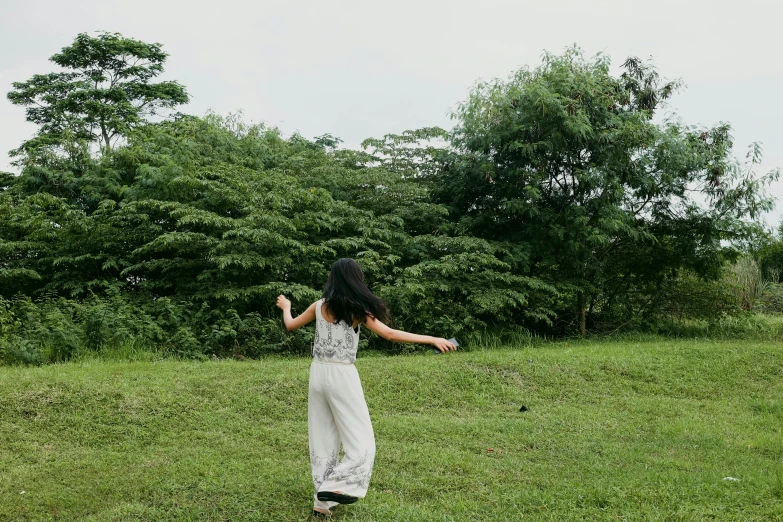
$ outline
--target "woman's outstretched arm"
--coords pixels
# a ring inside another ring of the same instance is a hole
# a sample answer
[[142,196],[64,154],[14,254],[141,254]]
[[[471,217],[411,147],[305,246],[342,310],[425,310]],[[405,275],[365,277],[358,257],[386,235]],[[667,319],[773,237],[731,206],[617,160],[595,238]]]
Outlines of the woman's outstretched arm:
[[314,303],[304,312],[295,318],[292,318],[291,313],[291,303],[283,294],[277,297],[277,306],[283,310],[283,320],[288,331],[293,331],[311,322],[316,319],[315,310],[316,303]]
[[446,339],[429,336],[415,334],[399,330],[392,329],[380,321],[371,316],[367,316],[365,323],[369,329],[387,340],[394,342],[407,342],[433,345],[442,352],[456,350],[456,347]]

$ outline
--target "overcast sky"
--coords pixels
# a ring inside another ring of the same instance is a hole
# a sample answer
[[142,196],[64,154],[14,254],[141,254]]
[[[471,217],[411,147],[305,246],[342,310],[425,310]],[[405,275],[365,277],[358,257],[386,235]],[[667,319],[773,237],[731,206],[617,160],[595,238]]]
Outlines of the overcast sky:
[[[630,0],[449,0],[342,1],[124,0],[0,0],[0,86],[6,94],[12,82],[57,69],[47,58],[69,44],[78,33],[106,30],[145,41],[162,43],[169,56],[164,77],[185,84],[192,98],[183,111],[202,116],[208,109],[224,114],[242,109],[246,120],[277,126],[286,134],[298,131],[308,138],[327,133],[343,138],[345,146],[357,146],[363,139],[423,126],[452,127],[449,113],[477,80],[505,77],[521,66],[537,66],[545,49],[557,53],[576,43],[588,54],[607,53],[616,68],[630,55],[651,58],[664,78],[684,80],[685,88],[671,100],[670,109],[687,123],[709,126],[724,121],[732,124],[736,155],[743,158],[751,142],[762,142],[765,157],[759,174],[783,165],[783,66],[780,30],[783,8],[778,0],[661,0],[657,2]],[[12,170],[6,152],[32,136],[36,127],[24,121],[24,108],[14,106],[2,95],[0,109],[0,170]],[[771,191],[783,202],[783,182],[776,183]],[[776,226],[782,213],[777,209],[766,220]]]

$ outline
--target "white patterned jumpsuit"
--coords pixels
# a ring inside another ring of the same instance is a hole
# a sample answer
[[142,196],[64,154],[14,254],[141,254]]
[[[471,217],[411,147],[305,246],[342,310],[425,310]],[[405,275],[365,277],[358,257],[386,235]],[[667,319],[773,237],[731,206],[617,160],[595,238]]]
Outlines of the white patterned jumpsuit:
[[[335,491],[361,498],[365,496],[369,485],[376,449],[371,422],[358,373],[354,365],[357,353],[360,327],[355,330],[343,321],[336,324],[328,322],[322,315],[323,298],[316,303],[316,330],[310,374],[308,404],[308,429],[311,466],[315,491]],[[338,503],[320,501],[315,497],[314,507],[328,509]],[[338,463],[341,442],[344,455]]]

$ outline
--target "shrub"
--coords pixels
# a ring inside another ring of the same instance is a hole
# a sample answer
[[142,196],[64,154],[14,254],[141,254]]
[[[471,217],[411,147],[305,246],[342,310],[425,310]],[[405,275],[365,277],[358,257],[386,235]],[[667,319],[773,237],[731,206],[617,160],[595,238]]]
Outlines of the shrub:
[[756,303],[756,310],[762,313],[771,314],[779,314],[783,313],[783,284],[777,283],[767,283],[764,287],[764,291],[758,299]]

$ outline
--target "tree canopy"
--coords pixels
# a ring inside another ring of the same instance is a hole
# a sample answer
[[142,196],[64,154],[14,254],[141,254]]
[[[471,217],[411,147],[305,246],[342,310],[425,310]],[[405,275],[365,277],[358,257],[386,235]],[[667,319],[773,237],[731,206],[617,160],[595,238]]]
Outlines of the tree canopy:
[[777,173],[757,180],[751,169],[743,171],[730,154],[732,146],[728,124],[706,129],[685,126],[679,121],[654,122],[655,111],[677,90],[678,82],[663,82],[653,68],[632,57],[623,64],[624,72],[618,77],[611,76],[607,56],[586,60],[578,49],[571,49],[561,56],[546,54],[542,65],[534,70],[522,69],[509,79],[478,84],[456,113],[458,124],[453,133],[454,155],[432,174],[434,200],[449,207],[451,217],[463,232],[502,245],[510,254],[505,258],[515,270],[557,285],[567,294],[575,294],[581,333],[585,331],[588,305],[591,312],[610,311],[620,298],[647,284],[657,284],[682,268],[690,268],[703,277],[717,277],[726,249],[723,242],[739,239],[747,229],[745,220],[756,218],[773,204],[762,189]]
[[42,147],[63,146],[70,141],[96,143],[102,148],[109,148],[133,128],[153,116],[187,102],[189,98],[184,87],[175,81],[153,82],[164,70],[163,66],[168,55],[159,44],[151,44],[124,37],[120,34],[104,32],[94,37],[84,33],[78,35],[72,44],[49,59],[66,71],[35,75],[26,82],[15,82],[7,98],[14,104],[26,107],[27,120],[40,126],[37,135],[12,152],[12,156],[19,156]]
[[[654,117],[679,84],[662,80],[652,67],[634,58],[625,61],[622,75],[613,76],[606,56],[586,59],[577,48],[546,57],[537,69],[522,69],[508,79],[478,84],[455,113],[455,129],[426,128],[367,140],[360,151],[339,148],[340,140],[328,133],[311,140],[297,134],[285,138],[278,129],[244,124],[238,117],[179,115],[152,123],[146,117],[188,100],[184,88],[175,82],[151,83],[166,58],[160,47],[105,33],[95,38],[81,35],[53,61],[76,72],[38,76],[13,86],[12,102],[29,105],[28,118],[40,124],[39,135],[16,152],[27,154],[19,176],[0,176],[0,340],[15,350],[35,349],[24,338],[39,338],[39,346],[107,342],[119,335],[187,354],[229,352],[252,356],[269,350],[306,349],[311,340],[305,330],[289,336],[281,328],[273,297],[286,292],[299,310],[318,298],[330,266],[339,257],[357,258],[372,289],[389,302],[394,326],[448,337],[489,330],[565,335],[649,320],[685,283],[719,278],[725,261],[737,255],[735,245],[758,232],[757,214],[772,205],[763,188],[777,173],[759,177],[752,171],[760,152],[754,148],[745,167],[733,159],[729,125],[701,129],[673,120],[657,123]],[[728,298],[717,289],[709,294],[722,303]]]

